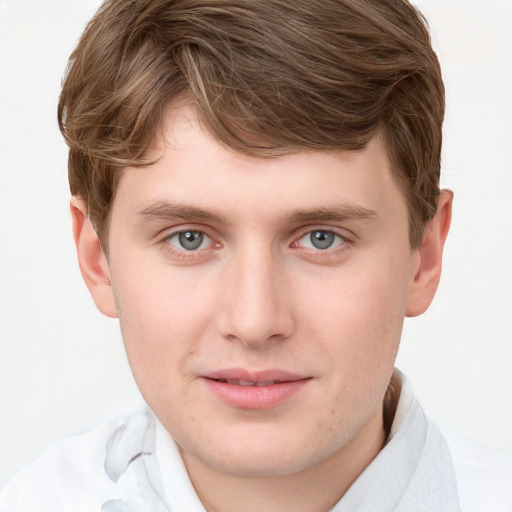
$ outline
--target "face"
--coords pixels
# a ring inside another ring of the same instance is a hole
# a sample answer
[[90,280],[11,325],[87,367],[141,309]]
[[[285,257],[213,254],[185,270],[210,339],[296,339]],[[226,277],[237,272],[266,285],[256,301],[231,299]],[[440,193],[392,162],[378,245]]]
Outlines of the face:
[[378,138],[361,152],[302,152],[270,159],[248,158],[223,147],[202,129],[191,110],[183,109],[168,115],[158,150],[159,162],[143,169],[125,169],[112,208],[109,241],[110,278],[128,357],[136,380],[149,405],[180,446],[186,458],[223,472],[248,475],[290,474],[340,456],[372,429],[382,429],[382,402],[392,371],[417,260],[409,245],[406,204]]

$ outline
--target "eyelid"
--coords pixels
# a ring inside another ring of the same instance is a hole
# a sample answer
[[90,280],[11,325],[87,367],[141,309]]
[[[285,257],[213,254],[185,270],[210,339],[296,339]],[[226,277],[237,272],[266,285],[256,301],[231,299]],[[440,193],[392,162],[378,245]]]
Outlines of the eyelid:
[[[290,246],[294,253],[302,259],[311,263],[321,265],[336,265],[341,263],[347,256],[354,247],[354,239],[357,235],[352,235],[350,230],[346,236],[347,230],[331,226],[310,225],[301,229]],[[301,238],[315,231],[323,231],[330,232],[342,239],[342,243],[323,249],[306,247],[300,244]]]
[[202,233],[212,239],[213,241],[216,237],[212,234],[212,230],[206,226],[198,224],[180,224],[162,229],[157,233],[155,237],[161,242],[165,241],[178,234],[183,233],[189,231],[194,232],[198,232]]
[[356,236],[349,231],[345,229],[339,228],[335,226],[315,225],[309,225],[301,228],[293,237],[293,241],[291,245],[293,245],[305,236],[312,233],[316,231],[323,231],[331,233],[341,238],[346,242],[351,242]]
[[[169,257],[179,260],[185,260],[189,259],[194,260],[199,260],[208,256],[212,250],[222,247],[221,243],[216,239],[208,228],[204,226],[190,225],[178,225],[161,231],[159,236],[157,242]],[[207,247],[201,248],[194,250],[188,250],[184,248],[180,248],[176,245],[171,243],[171,238],[188,231],[201,233],[210,240],[210,242]]]
[[[202,247],[204,244],[209,245],[213,241],[211,237],[206,233],[204,231],[188,229],[184,229],[173,233],[169,235],[166,239],[172,246],[178,250],[182,250],[187,253],[192,252],[197,252],[203,249],[207,249],[209,247]],[[195,249],[187,249],[180,246],[179,236],[185,233],[197,233],[203,236],[201,241],[200,246]],[[177,244],[173,243],[173,241],[176,237]]]

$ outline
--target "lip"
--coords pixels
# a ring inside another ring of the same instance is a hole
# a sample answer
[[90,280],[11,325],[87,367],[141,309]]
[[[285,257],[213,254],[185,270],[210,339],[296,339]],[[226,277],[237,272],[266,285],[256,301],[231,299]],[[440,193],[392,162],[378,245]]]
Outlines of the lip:
[[201,376],[212,393],[225,403],[235,408],[250,409],[263,409],[275,407],[286,402],[303,389],[313,378],[282,370],[274,369],[259,371],[251,371],[243,369],[235,368],[215,371]]

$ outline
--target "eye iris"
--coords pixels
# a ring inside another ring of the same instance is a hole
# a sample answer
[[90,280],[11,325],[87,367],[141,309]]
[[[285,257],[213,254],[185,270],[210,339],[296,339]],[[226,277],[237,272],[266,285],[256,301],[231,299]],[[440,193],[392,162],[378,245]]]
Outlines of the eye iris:
[[200,232],[196,231],[185,231],[180,233],[179,234],[179,242],[182,247],[187,250],[192,250],[196,249],[200,247],[202,243],[204,238],[204,234]]
[[326,249],[330,247],[334,242],[334,237],[335,235],[331,232],[318,230],[311,233],[310,238],[312,244],[315,248],[320,249]]

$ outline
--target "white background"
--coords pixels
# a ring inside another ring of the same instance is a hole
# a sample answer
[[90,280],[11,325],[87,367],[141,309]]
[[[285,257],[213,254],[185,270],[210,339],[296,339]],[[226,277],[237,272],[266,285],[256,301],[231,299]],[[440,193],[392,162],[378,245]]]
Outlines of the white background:
[[[0,0],[0,488],[17,469],[59,438],[86,430],[133,402],[136,391],[127,365],[116,321],[104,318],[97,312],[80,277],[73,247],[68,209],[66,149],[56,125],[56,105],[65,63],[86,21],[94,12],[99,0]],[[434,304],[425,316],[406,321],[398,366],[406,372],[430,416],[444,427],[512,452],[512,1],[426,0],[418,2],[431,22],[434,42],[444,69],[448,103],[443,160],[443,185],[455,191],[454,220],[446,251],[443,281]]]

